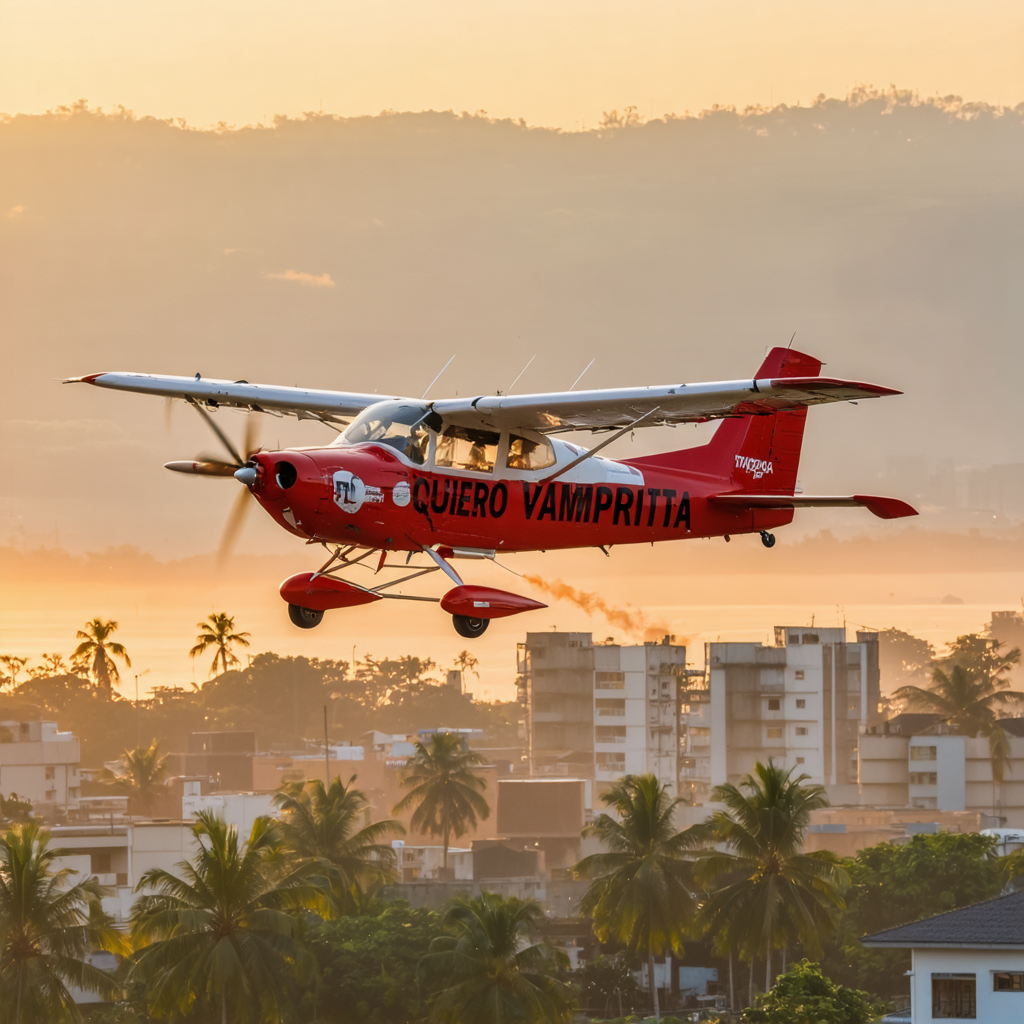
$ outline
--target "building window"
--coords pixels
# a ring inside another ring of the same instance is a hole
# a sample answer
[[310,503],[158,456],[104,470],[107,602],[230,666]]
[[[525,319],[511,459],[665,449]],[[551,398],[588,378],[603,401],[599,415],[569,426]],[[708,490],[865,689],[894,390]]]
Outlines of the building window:
[[796,669],[795,672],[795,680],[803,680],[805,677],[805,673],[803,669]]
[[798,698],[796,701],[796,709],[806,709],[806,699]]
[[937,785],[937,772],[911,772],[909,775],[909,783],[912,785]]
[[795,759],[795,763],[798,765],[801,765],[805,763],[805,758],[801,756],[797,756]]
[[804,736],[808,735],[808,727],[797,726],[795,730],[797,736]]
[[933,761],[937,760],[937,746],[914,745],[910,747],[910,760],[915,761]]
[[48,781],[55,780],[55,767],[51,766],[47,766],[45,770],[45,779]]
[[768,711],[778,711],[781,707],[781,703],[780,699],[776,698],[772,698],[768,700]]
[[625,713],[625,699],[595,699],[595,705],[598,717],[624,717]]
[[624,672],[595,672],[595,689],[624,689]]
[[932,974],[932,1017],[943,1019],[976,1019],[976,980],[974,974]]
[[993,972],[993,991],[1002,992],[1024,992],[1024,972]]
[[626,736],[626,730],[625,726],[597,726],[595,730],[595,740],[599,743],[612,743],[625,742]]
[[783,729],[780,727],[769,727],[766,731],[767,739],[781,739],[783,735]]
[[625,769],[625,754],[617,752],[597,752],[595,756],[595,760],[598,767],[605,770],[613,770],[620,771]]

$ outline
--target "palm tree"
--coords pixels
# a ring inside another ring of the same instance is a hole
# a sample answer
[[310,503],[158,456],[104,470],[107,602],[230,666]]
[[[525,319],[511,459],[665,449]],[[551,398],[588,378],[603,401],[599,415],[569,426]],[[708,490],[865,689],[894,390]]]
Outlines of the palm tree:
[[806,784],[807,774],[792,778],[793,769],[785,769],[770,760],[767,766],[758,762],[752,775],[745,776],[738,787],[728,783],[714,788],[711,800],[725,804],[727,809],[714,814],[708,824],[712,838],[730,849],[706,853],[697,865],[697,878],[711,889],[697,913],[697,930],[715,936],[714,944],[720,953],[734,950],[751,963],[751,993],[753,989],[753,961],[758,954],[766,957],[766,992],[771,988],[771,952],[799,938],[811,951],[820,951],[820,937],[834,927],[836,913],[845,906],[842,896],[849,879],[829,852],[803,853],[804,835],[812,811],[829,805],[823,786]]
[[[0,665],[7,669],[11,690],[16,689],[17,683],[17,677],[19,673],[25,666],[29,659],[10,655],[4,655],[0,657]],[[8,678],[0,676],[0,685],[8,681]]]
[[394,808],[393,813],[400,813],[412,806],[416,807],[411,819],[412,830],[443,836],[443,865],[446,874],[448,867],[448,854],[451,836],[458,838],[477,825],[478,818],[486,820],[491,809],[481,794],[486,787],[485,781],[472,770],[485,762],[482,756],[468,749],[458,735],[438,732],[430,737],[429,746],[418,741],[414,755],[408,763],[402,785],[413,787]]
[[40,658],[42,664],[31,671],[30,675],[34,678],[54,678],[67,674],[68,668],[60,654],[54,653],[43,653]]
[[92,947],[126,953],[126,943],[105,922],[99,905],[102,891],[94,877],[69,886],[72,869],[54,870],[54,861],[71,851],[49,847],[49,833],[36,821],[28,821],[0,834],[0,1023],[5,1024],[33,1024],[38,1021],[80,1021],[80,1014],[67,986],[73,986],[111,1000],[120,998],[121,987],[110,975],[88,963],[86,957]]
[[705,843],[705,831],[701,825],[679,832],[673,827],[673,814],[680,800],[671,798],[653,774],[623,777],[601,798],[617,815],[602,814],[582,834],[599,838],[609,851],[588,856],[574,866],[575,876],[595,879],[581,902],[581,912],[592,917],[595,934],[601,942],[616,941],[647,959],[649,990],[653,1012],[660,1021],[660,1009],[654,975],[654,957],[671,950],[680,951],[697,903],[691,892],[691,867],[684,858]]
[[290,982],[312,978],[313,960],[298,942],[300,924],[293,911],[305,909],[329,916],[331,903],[322,888],[308,880],[308,867],[302,865],[280,879],[274,879],[273,864],[279,853],[280,834],[268,819],[257,819],[244,848],[239,844],[237,830],[209,812],[201,813],[193,831],[200,848],[193,861],[177,864],[177,874],[155,867],[144,873],[137,890],[153,890],[137,900],[131,912],[133,942],[140,951],[130,976],[146,982],[153,1016],[219,1013],[222,1024],[227,1024],[229,1004],[234,1024],[253,1021],[269,1024],[279,1023]]
[[148,747],[140,747],[133,750],[125,749],[120,759],[119,768],[115,771],[105,767],[98,780],[129,795],[129,814],[138,813],[145,815],[151,812],[153,803],[162,791],[167,772],[168,755],[160,754],[158,739],[153,739]]
[[443,919],[447,934],[434,939],[423,965],[435,968],[446,980],[446,987],[433,1006],[432,1020],[445,1024],[556,1024],[569,1019],[573,1001],[570,988],[556,976],[569,967],[567,955],[546,942],[531,941],[546,919],[537,902],[483,892],[478,898],[453,900]]
[[109,696],[112,690],[112,685],[120,681],[119,672],[113,658],[121,658],[127,667],[131,667],[131,661],[123,645],[108,639],[118,628],[118,622],[111,620],[106,621],[96,618],[85,624],[85,629],[77,632],[76,637],[82,641],[71,655],[72,659],[81,662],[91,660],[90,672],[102,692]]
[[327,790],[321,781],[285,783],[274,797],[274,802],[281,810],[281,831],[287,852],[299,861],[314,859],[322,862],[324,875],[340,908],[349,913],[358,913],[362,895],[374,884],[394,880],[394,854],[392,848],[380,841],[389,833],[404,833],[404,827],[396,820],[384,820],[360,826],[369,806],[365,793],[353,787],[356,778],[354,774],[346,784],[337,776]]
[[211,647],[216,648],[215,654],[208,677],[212,678],[217,672],[218,662],[222,673],[226,673],[230,665],[236,665],[240,662],[230,649],[231,645],[237,644],[243,647],[249,647],[249,632],[234,633],[234,618],[222,612],[209,615],[206,620],[197,623],[197,628],[201,631],[197,638],[197,642],[189,652],[190,658],[195,658]]
[[998,674],[986,672],[982,668],[953,663],[949,671],[935,666],[930,687],[905,686],[895,691],[892,696],[941,715],[959,734],[975,737],[979,732],[987,735],[995,721],[996,709],[999,703],[1024,701],[1024,693],[1005,689],[1010,683]]

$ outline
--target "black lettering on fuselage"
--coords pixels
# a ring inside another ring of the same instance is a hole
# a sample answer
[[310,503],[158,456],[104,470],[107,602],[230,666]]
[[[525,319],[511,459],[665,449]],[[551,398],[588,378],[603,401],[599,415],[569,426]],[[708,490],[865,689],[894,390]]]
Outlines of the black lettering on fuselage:
[[412,486],[412,503],[414,510],[420,513],[427,513],[429,509],[428,500],[429,502],[430,484],[424,477],[418,477],[414,479]]
[[538,521],[542,519],[546,516],[554,521],[556,517],[555,485],[551,483],[547,485],[543,502],[538,517]]
[[649,527],[653,526],[657,505],[657,498],[661,495],[661,490],[657,488],[648,488],[647,492],[650,496],[651,500],[648,513],[647,526]]
[[611,508],[613,501],[613,493],[610,487],[603,486],[596,486],[596,498],[592,523],[598,523],[601,512]]
[[472,513],[473,517],[486,517],[486,503],[488,496],[488,485],[483,482],[475,482],[473,490],[473,504]]
[[613,514],[613,527],[618,525],[620,517],[624,517],[626,525],[630,525],[630,517],[629,513],[634,501],[634,495],[632,489],[628,487],[620,486],[616,488],[614,509]]
[[662,525],[667,528],[669,525],[670,516],[673,505],[673,499],[676,495],[676,491],[672,489],[662,489],[662,495],[665,499],[665,506],[663,523]]
[[560,522],[589,522],[593,495],[593,485],[561,484],[560,504],[558,518]]
[[[436,513],[446,512],[452,489],[452,482],[450,478],[444,478],[441,480],[435,478],[432,483],[431,496],[431,509]],[[442,488],[438,485],[443,485],[443,496],[439,497],[439,490]]]
[[681,521],[685,523],[686,531],[690,532],[690,499],[688,491],[684,491],[680,501],[673,525],[673,527],[678,526]]
[[503,482],[498,482],[491,488],[489,497],[488,506],[490,513],[493,518],[501,518],[505,513],[508,503],[508,490],[507,485]]
[[541,495],[543,489],[539,484],[531,497],[530,490],[530,484],[525,481],[523,481],[524,507],[527,521],[532,518],[533,511]]
[[458,485],[457,493],[457,497],[453,497],[452,506],[452,510],[456,515],[467,517],[470,515],[470,510],[465,507],[470,498],[473,486],[473,481],[464,478]]

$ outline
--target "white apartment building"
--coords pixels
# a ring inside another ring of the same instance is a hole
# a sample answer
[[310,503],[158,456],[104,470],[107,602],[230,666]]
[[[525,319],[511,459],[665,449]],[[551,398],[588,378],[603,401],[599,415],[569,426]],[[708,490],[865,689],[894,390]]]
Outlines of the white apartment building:
[[679,763],[679,692],[685,681],[686,648],[666,640],[634,646],[594,643],[591,633],[528,633],[526,642],[519,645],[519,700],[525,705],[528,758],[532,775],[567,775],[606,784],[626,774],[652,773],[676,795]]
[[80,742],[71,732],[60,732],[56,722],[34,721],[0,721],[0,793],[7,797],[15,792],[21,799],[31,801],[36,812],[46,815],[65,812],[78,807],[80,788],[79,776]]
[[1024,735],[1014,735],[1011,729],[1022,724],[1020,719],[1003,720],[1009,749],[1001,781],[994,777],[988,740],[985,736],[969,737],[950,735],[940,723],[925,731],[902,734],[897,731],[899,720],[925,717],[905,715],[874,728],[871,732],[860,737],[858,773],[859,803],[864,806],[986,812],[1010,828],[1024,828]]
[[712,787],[728,782],[736,783],[759,762],[771,760],[809,776],[812,782],[827,786],[833,803],[857,802],[858,761],[857,744],[859,734],[879,721],[878,641],[875,633],[858,632],[856,642],[848,643],[845,628],[775,627],[775,646],[758,643],[712,643],[707,646],[706,686],[687,690],[681,704],[680,729],[685,747],[680,766],[680,785],[697,804],[706,800]]

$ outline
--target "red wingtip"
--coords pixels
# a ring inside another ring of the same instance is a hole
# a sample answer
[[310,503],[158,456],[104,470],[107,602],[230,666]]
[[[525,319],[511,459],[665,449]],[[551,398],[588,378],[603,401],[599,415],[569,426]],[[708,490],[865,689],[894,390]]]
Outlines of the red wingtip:
[[877,517],[885,519],[892,519],[913,516],[920,514],[907,503],[896,498],[867,495],[853,495],[855,500]]
[[93,384],[99,377],[106,375],[107,371],[90,374],[78,377],[70,378],[63,380],[62,383],[76,383],[81,382]]

